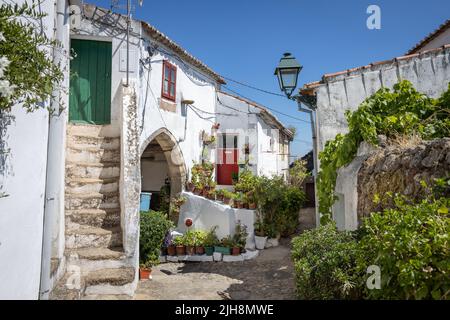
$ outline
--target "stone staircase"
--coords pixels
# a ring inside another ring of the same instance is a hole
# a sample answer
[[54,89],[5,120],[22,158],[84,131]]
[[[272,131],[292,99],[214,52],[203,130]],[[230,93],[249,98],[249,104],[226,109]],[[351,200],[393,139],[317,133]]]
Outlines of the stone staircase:
[[[52,299],[90,299],[104,295],[131,295],[133,291],[133,283],[136,273],[135,268],[127,258],[123,250],[120,211],[119,183],[120,175],[120,138],[115,136],[107,136],[104,132],[105,126],[97,125],[88,125],[68,124],[67,135],[65,188],[65,251],[67,272],[53,291]],[[79,285],[74,287],[65,285],[76,280],[74,273],[80,274]]]

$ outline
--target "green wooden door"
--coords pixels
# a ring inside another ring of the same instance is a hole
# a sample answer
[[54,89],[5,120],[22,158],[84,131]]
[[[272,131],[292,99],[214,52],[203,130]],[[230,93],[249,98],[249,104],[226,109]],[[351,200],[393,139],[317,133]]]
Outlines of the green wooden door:
[[98,124],[109,124],[111,116],[111,65],[112,47],[110,42],[71,39],[71,47],[76,55],[70,62],[70,82],[69,105],[69,121],[76,122]]

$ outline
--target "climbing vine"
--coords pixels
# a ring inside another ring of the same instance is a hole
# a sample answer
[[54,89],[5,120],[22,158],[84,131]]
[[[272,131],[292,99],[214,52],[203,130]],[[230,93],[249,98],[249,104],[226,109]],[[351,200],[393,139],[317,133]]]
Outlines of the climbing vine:
[[432,99],[414,89],[411,83],[405,80],[393,86],[393,90],[384,87],[363,102],[356,111],[352,112],[347,110],[345,115],[348,123],[349,132],[345,134],[338,134],[335,139],[327,142],[324,149],[319,155],[321,169],[318,175],[318,186],[319,210],[322,216],[321,223],[328,223],[331,219],[331,207],[336,199],[334,192],[338,169],[350,163],[355,157],[359,145],[363,140],[376,146],[378,142],[378,135],[384,135],[389,138],[398,135],[409,135],[416,134],[425,139],[430,139],[450,136],[450,82],[449,89],[438,99]]

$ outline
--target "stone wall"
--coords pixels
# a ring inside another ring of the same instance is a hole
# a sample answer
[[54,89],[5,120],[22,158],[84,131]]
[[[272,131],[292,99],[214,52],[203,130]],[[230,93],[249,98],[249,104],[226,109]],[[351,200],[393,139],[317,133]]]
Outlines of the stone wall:
[[358,201],[357,210],[358,220],[365,216],[367,216],[374,210],[379,209],[373,200],[375,194],[383,195],[387,191],[402,193],[408,196],[415,198],[420,197],[424,191],[419,181],[432,182],[434,178],[439,178],[450,174],[450,138],[443,138],[430,141],[405,141],[399,144],[381,143],[381,147],[372,152],[369,156],[362,164],[358,174],[357,185]]

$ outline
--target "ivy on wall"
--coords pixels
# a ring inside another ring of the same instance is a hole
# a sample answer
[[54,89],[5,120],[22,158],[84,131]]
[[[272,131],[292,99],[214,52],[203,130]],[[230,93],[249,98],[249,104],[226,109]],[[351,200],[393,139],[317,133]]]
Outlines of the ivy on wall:
[[318,175],[318,183],[317,187],[319,203],[319,210],[321,214],[321,223],[325,224],[331,221],[331,208],[336,199],[334,192],[338,169],[350,163],[355,157],[358,147],[363,140],[377,146],[378,135],[384,135],[389,138],[398,135],[409,135],[416,134],[425,140],[450,136],[450,82],[449,89],[438,99],[433,99],[417,91],[410,82],[404,80],[393,86],[393,90],[382,88],[362,103],[356,111],[352,112],[347,110],[345,115],[348,123],[349,130],[348,134],[338,134],[334,139],[327,142],[324,149],[319,155],[321,169]]

